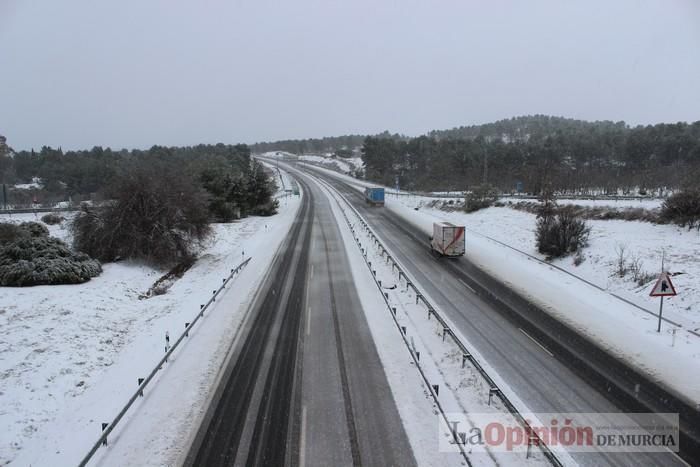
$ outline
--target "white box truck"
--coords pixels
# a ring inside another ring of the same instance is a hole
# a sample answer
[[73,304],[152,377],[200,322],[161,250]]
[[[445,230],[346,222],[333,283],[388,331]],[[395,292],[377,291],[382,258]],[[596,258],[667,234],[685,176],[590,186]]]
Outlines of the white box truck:
[[433,234],[430,238],[430,246],[433,251],[441,256],[452,257],[457,257],[465,255],[465,226],[456,226],[448,222],[437,222],[433,224]]

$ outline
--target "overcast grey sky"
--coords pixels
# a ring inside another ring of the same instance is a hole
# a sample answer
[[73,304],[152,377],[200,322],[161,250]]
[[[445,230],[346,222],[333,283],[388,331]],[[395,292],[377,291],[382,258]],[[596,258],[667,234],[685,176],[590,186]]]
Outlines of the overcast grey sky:
[[589,119],[624,120],[632,124],[700,120],[700,3],[696,0],[466,1],[302,0],[188,1],[0,0],[0,132],[16,150],[49,145],[73,149],[98,145],[122,148],[221,142],[245,142],[388,131],[416,135],[426,131],[538,113]]

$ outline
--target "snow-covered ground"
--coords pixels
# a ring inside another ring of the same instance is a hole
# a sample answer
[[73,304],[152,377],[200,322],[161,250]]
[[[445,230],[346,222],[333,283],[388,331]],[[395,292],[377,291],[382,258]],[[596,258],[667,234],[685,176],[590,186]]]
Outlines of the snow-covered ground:
[[[0,444],[0,464],[27,465],[76,465],[100,436],[100,423],[111,421],[137,387],[137,378],[145,377],[163,355],[166,331],[173,342],[231,270],[247,257],[252,257],[250,263],[232,282],[149,387],[144,398],[139,400],[110,436],[110,446],[97,452],[101,465],[172,465],[187,447],[187,439],[203,409],[204,401],[250,300],[279,245],[288,231],[299,205],[299,197],[292,197],[282,202],[279,215],[267,218],[253,217],[230,224],[214,225],[215,233],[195,265],[163,295],[145,299],[138,298],[164,273],[143,265],[125,262],[105,265],[103,274],[84,284],[0,289],[0,325],[3,337],[0,341],[0,423],[4,428]],[[69,231],[62,226],[49,226],[51,234],[69,240]],[[12,215],[12,221],[36,220],[34,214]]]
[[[499,237],[507,244],[524,251],[532,244],[526,228],[529,214],[517,213],[507,208],[492,208],[493,216],[480,224],[473,219],[476,215],[460,213],[448,213],[435,209],[415,209],[415,203],[397,202],[387,201],[386,206],[429,234],[433,222],[438,219],[447,219],[470,228],[467,238],[467,258],[522,294],[565,323],[597,342],[604,348],[633,365],[661,384],[682,395],[694,405],[700,402],[700,375],[696,370],[700,364],[700,338],[688,332],[689,327],[698,326],[697,309],[683,310],[688,300],[697,301],[693,276],[698,273],[695,259],[700,251],[700,243],[697,237],[686,237],[683,230],[652,232],[647,239],[657,238],[653,244],[635,243],[630,237],[638,237],[641,230],[655,226],[616,220],[617,232],[608,230],[605,225],[598,225],[599,231],[592,235],[591,244],[601,244],[588,252],[589,273],[598,278],[610,276],[610,247],[620,241],[638,248],[640,253],[649,256],[661,247],[682,243],[685,249],[676,256],[671,256],[671,270],[683,271],[687,274],[674,277],[678,291],[687,296],[682,303],[681,296],[665,300],[671,309],[666,316],[679,319],[686,316],[685,327],[679,328],[674,338],[671,325],[664,323],[662,333],[656,333],[656,318],[649,314],[548,265],[533,260],[524,254],[493,241],[477,233],[488,224],[490,229],[500,230]],[[639,298],[651,288],[650,284],[640,290]],[[573,269],[570,259],[558,262]],[[648,268],[653,269],[654,259],[648,261]],[[519,229],[513,218],[522,223]]]
[[[622,199],[582,199],[558,198],[556,203],[563,204],[567,204],[592,207],[602,207],[623,209],[630,208],[642,208],[650,210],[661,207],[664,199],[656,198]],[[511,198],[504,198],[503,200],[509,201],[514,200]]]
[[262,157],[275,158],[303,162],[326,168],[332,170],[345,174],[351,174],[357,170],[362,169],[363,165],[362,159],[359,157],[343,158],[335,157],[331,154],[307,154],[299,156],[282,151],[274,151],[261,154]]
[[[681,292],[677,297],[665,299],[664,316],[683,324],[686,328],[700,331],[700,286],[697,281],[700,276],[700,235],[697,230],[689,230],[672,225],[661,225],[637,221],[609,220],[587,220],[591,228],[589,244],[583,251],[584,262],[576,267],[572,257],[554,260],[552,263],[604,288],[628,299],[653,312],[657,311],[660,299],[649,296],[649,292],[660,271],[662,258],[665,254],[665,268],[673,274],[674,285]],[[467,227],[473,235],[481,234],[505,243],[542,260],[545,256],[537,252],[535,241],[535,215],[505,207],[493,207],[468,214],[461,212],[446,212],[426,206],[425,200],[401,203],[412,208],[417,207],[422,211],[439,218],[451,220]],[[617,273],[621,248],[628,267],[637,259],[642,271],[650,276],[640,287],[629,272],[622,278]]]

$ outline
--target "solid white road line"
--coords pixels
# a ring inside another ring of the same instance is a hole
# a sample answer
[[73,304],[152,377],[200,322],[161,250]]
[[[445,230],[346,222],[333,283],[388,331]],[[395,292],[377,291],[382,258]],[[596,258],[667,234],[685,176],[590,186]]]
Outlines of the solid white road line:
[[553,357],[553,353],[552,353],[536,340],[525,331],[521,328],[519,328],[520,331],[534,343],[538,346],[545,352],[552,357]]
[[313,278],[314,266],[315,265],[311,264],[310,273],[310,278]]
[[306,319],[306,335],[309,336],[310,334],[311,313],[311,307],[308,307],[308,311]]
[[307,408],[305,403],[302,408],[302,422],[300,438],[299,463],[300,467],[305,467],[306,457],[306,436],[307,414]]
[[462,280],[460,279],[458,279],[459,282],[467,288],[473,293],[476,294],[476,291],[470,286]]

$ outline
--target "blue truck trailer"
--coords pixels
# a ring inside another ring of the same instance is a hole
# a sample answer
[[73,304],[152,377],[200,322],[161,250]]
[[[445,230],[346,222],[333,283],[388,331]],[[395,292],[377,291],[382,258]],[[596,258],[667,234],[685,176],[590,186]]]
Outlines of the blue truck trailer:
[[385,194],[384,188],[378,187],[369,187],[365,189],[365,199],[367,203],[373,206],[384,206]]

